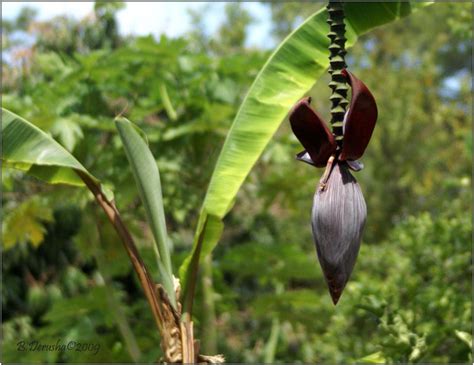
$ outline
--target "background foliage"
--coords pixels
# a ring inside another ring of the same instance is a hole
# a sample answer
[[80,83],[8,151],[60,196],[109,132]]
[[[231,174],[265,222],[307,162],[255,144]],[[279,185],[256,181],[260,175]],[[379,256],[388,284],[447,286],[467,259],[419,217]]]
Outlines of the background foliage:
[[[195,322],[206,353],[223,352],[229,362],[322,362],[326,363],[369,362],[471,362],[471,154],[471,3],[440,3],[364,36],[348,55],[349,68],[372,89],[379,106],[379,120],[364,160],[366,168],[356,175],[365,194],[369,212],[364,240],[353,276],[337,307],[332,306],[315,255],[309,222],[312,197],[320,172],[293,160],[300,146],[284,122],[239,193],[234,208],[226,218],[226,229],[210,265],[206,267],[198,294]],[[40,23],[32,10],[25,9],[16,20],[3,23],[3,106],[19,114],[51,134],[89,170],[114,189],[117,202],[151,268],[155,268],[151,235],[119,137],[114,129],[113,118],[121,113],[139,124],[146,133],[160,170],[168,230],[174,247],[173,266],[177,268],[190,249],[199,208],[224,137],[247,89],[270,53],[244,45],[253,18],[241,5],[228,3],[225,14],[226,20],[214,37],[202,33],[200,14],[193,13],[194,30],[180,39],[119,36],[115,16],[121,3],[96,3],[94,15],[78,21],[63,16]],[[87,191],[69,187],[48,186],[15,170],[3,169],[3,281],[2,292],[4,361],[69,362],[154,361],[160,357],[157,334],[150,330],[151,315],[127,258],[115,234]],[[315,3],[269,3],[277,41],[299,22],[322,5]],[[18,339],[55,343],[59,339],[102,344],[99,353],[17,352]],[[323,78],[311,91],[317,110],[327,117],[329,113],[327,78]],[[26,33],[34,38],[33,44],[24,42]]]

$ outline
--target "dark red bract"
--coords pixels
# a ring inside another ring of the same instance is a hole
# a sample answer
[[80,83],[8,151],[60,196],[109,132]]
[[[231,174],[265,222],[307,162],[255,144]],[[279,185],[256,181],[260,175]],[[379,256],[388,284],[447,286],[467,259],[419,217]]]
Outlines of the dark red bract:
[[317,167],[324,167],[328,159],[336,150],[336,143],[334,137],[322,119],[310,106],[311,98],[307,97],[299,101],[291,111],[290,116],[291,128],[305,149],[306,150],[298,154],[299,159],[307,152],[311,158],[311,161],[303,160],[307,162],[311,163]]
[[352,88],[352,96],[350,106],[346,118],[346,122],[344,126],[344,135],[342,151],[339,157],[340,160],[354,160],[358,159],[363,155],[372,135],[376,122],[378,113],[376,103],[374,97],[364,83],[358,79],[352,74],[346,70],[343,70],[343,74],[348,77],[348,81]]
[[[338,160],[343,161],[347,160],[352,161],[359,159],[363,154],[369,142],[376,123],[378,111],[374,97],[364,83],[347,70],[343,70],[343,73],[346,77],[352,89],[352,96],[350,106],[345,119],[342,149],[339,154]],[[334,137],[323,120],[310,106],[311,98],[306,97],[298,102],[294,107],[290,113],[289,118],[292,130],[305,149],[305,150],[297,155],[297,158],[318,167],[324,167],[330,156],[336,152],[336,143]],[[307,152],[310,158],[305,157]]]

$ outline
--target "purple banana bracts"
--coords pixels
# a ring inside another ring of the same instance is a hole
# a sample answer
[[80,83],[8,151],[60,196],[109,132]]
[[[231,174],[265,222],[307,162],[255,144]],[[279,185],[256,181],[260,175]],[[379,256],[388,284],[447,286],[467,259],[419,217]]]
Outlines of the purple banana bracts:
[[348,71],[342,71],[352,89],[351,103],[344,119],[342,147],[338,148],[335,137],[321,117],[310,106],[311,98],[303,98],[292,109],[289,118],[292,130],[305,149],[297,155],[297,159],[317,167],[327,167],[315,192],[312,213],[312,230],[318,256],[333,302],[337,303],[350,276],[356,260],[367,215],[366,204],[359,185],[349,170],[359,171],[364,167],[358,160],[363,154],[370,140],[377,118],[377,106],[374,98],[365,84]]

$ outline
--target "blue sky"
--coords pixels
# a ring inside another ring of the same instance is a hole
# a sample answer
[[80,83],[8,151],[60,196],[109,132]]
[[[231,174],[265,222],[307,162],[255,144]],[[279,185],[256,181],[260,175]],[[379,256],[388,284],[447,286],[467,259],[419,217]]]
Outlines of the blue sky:
[[[205,3],[201,2],[127,2],[125,8],[118,13],[119,30],[123,34],[147,35],[151,33],[155,35],[165,34],[172,37],[181,35],[190,29],[190,20],[187,9],[204,9]],[[65,14],[80,19],[93,11],[93,2],[2,2],[2,17],[6,19],[14,18],[23,6],[29,6],[38,10],[38,19],[46,20],[58,15]],[[275,44],[268,41],[271,37],[271,22],[269,9],[265,5],[255,2],[247,2],[242,5],[247,9],[256,20],[250,30],[247,45],[268,48]],[[219,28],[225,2],[213,2],[205,17],[207,33],[212,34]]]

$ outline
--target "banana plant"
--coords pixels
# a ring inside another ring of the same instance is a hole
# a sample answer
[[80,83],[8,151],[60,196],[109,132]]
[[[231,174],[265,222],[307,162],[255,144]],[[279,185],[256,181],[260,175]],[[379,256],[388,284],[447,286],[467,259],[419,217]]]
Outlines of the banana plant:
[[[192,250],[179,269],[179,281],[171,265],[171,256],[163,206],[159,170],[147,144],[146,138],[136,125],[122,117],[116,118],[115,125],[122,142],[135,179],[137,187],[155,243],[154,248],[159,277],[152,277],[140,256],[133,238],[123,221],[110,191],[70,153],[51,137],[32,123],[9,111],[2,108],[2,122],[3,144],[1,159],[4,167],[20,169],[50,184],[66,184],[89,189],[117,232],[139,279],[160,334],[164,361],[190,363],[198,361],[216,363],[225,361],[221,355],[205,356],[196,351],[193,331],[192,312],[194,295],[200,260],[211,252],[219,240],[224,227],[222,220],[232,207],[238,190],[279,126],[285,119],[292,105],[305,95],[329,66],[330,43],[326,35],[329,30],[327,22],[328,12],[324,9],[311,16],[284,40],[272,54],[255,79],[239,109],[222,148],[205,197],[197,224]],[[373,28],[403,17],[427,4],[399,1],[387,3],[373,2],[344,4],[347,46],[353,46],[358,37]]]

